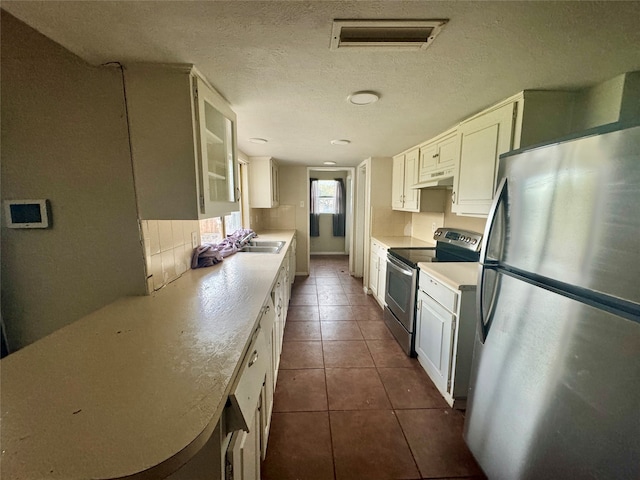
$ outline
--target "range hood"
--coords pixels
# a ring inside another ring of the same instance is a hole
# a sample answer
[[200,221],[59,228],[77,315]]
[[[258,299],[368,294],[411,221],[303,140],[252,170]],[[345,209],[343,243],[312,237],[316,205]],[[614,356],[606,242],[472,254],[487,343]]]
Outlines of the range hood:
[[432,187],[453,186],[455,168],[445,169],[446,170],[437,171],[425,176],[421,176],[421,181],[411,186],[412,189],[419,189]]

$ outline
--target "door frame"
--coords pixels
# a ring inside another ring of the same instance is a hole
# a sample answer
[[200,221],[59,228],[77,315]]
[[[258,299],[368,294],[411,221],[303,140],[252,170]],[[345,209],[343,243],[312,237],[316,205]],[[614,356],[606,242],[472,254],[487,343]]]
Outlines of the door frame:
[[[347,197],[346,206],[345,230],[349,233],[348,241],[349,245],[349,269],[352,274],[352,259],[354,244],[354,213],[355,207],[354,203],[355,167],[345,167],[333,166],[331,167],[307,167],[306,184],[306,211],[307,233],[307,247],[306,252],[308,269],[310,273],[310,203],[310,180],[312,171],[333,172],[347,172],[347,176],[345,180],[345,193]],[[347,240],[345,237],[345,248],[347,245]]]

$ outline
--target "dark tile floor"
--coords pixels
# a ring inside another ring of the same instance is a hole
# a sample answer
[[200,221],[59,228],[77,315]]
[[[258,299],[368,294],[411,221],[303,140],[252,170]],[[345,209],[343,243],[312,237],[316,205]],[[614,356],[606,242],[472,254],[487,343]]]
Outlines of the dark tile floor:
[[269,480],[321,480],[328,479],[349,480],[432,479],[485,479],[462,439],[463,416],[461,412],[450,409],[417,361],[404,354],[382,321],[382,310],[372,297],[363,293],[362,280],[349,277],[347,256],[312,256],[310,277],[296,277],[286,326],[267,454],[262,466],[262,478]]

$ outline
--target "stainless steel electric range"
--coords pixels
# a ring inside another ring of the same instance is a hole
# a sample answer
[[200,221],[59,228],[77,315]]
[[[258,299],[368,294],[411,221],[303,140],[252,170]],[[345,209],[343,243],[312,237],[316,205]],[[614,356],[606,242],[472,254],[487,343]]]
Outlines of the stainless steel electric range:
[[385,299],[386,305],[383,319],[407,355],[415,356],[415,309],[418,279],[418,270],[417,263],[422,262],[477,262],[479,258],[482,234],[470,231],[448,228],[440,228],[434,233],[435,247],[401,248],[392,248],[388,250]]

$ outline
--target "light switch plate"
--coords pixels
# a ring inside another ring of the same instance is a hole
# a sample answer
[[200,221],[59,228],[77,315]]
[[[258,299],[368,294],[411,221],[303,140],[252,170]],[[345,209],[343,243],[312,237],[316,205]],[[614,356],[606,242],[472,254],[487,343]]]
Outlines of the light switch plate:
[[195,232],[191,232],[191,242],[192,248],[196,248],[198,245],[197,232],[193,231]]

